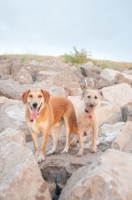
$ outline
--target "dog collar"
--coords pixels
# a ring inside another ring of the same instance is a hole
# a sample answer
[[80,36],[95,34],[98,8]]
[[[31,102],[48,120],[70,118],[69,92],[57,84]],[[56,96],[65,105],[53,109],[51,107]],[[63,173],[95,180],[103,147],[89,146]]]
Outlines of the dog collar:
[[90,116],[89,114],[88,118],[92,118],[91,114]]
[[[93,117],[90,115],[87,117],[90,119]],[[85,112],[89,113],[90,112],[85,109]]]

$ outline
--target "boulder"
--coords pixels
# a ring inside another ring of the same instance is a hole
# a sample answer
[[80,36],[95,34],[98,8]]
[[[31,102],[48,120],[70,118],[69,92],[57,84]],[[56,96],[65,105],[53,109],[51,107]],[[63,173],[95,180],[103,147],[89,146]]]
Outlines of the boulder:
[[10,75],[11,73],[11,64],[12,66],[11,60],[0,60],[0,76],[3,75]]
[[12,75],[0,75],[0,80],[12,80],[17,81],[16,77]]
[[58,74],[60,72],[50,71],[39,71],[36,76],[36,81],[40,82],[48,78],[49,77],[51,77]]
[[111,103],[111,104],[116,105],[120,107],[124,106],[126,104],[132,99],[132,89],[128,84],[124,83],[123,84],[119,84],[112,86],[104,88],[101,89],[101,90],[103,94],[104,99]]
[[128,70],[124,70],[123,73],[125,73],[129,75],[132,75],[132,69]]
[[22,93],[28,89],[33,88],[41,88],[46,90],[50,92],[51,95],[65,95],[65,91],[61,86],[59,87],[55,87],[55,86],[48,88],[45,87],[43,82],[39,83],[29,84],[22,84],[22,85],[16,82],[17,81],[9,80],[0,80],[0,95],[3,96],[7,97],[8,98],[19,100],[21,100],[21,97]]
[[22,102],[21,101],[9,99],[5,97],[0,97],[0,132],[1,132],[8,128],[12,128],[14,129],[23,131],[26,134],[24,135],[29,135],[29,131],[25,121],[25,108]]
[[20,62],[16,59],[13,59],[12,61],[11,74],[11,75],[16,76],[20,70],[21,68],[24,64]]
[[0,169],[1,173],[0,184],[0,199],[3,200],[15,200],[22,199],[33,200],[42,199],[51,200],[48,187],[42,176],[37,163],[34,157],[34,156],[30,150],[16,143],[3,141],[4,142],[0,142],[0,164],[1,162]]
[[92,65],[94,64],[90,62],[89,62],[80,67],[81,71],[83,75],[83,76],[88,77],[90,76],[88,75],[92,73],[95,74],[100,74],[102,70],[101,69],[100,67]]
[[132,121],[132,99],[131,101],[122,107],[121,110],[122,115],[123,119],[125,122],[128,121]]
[[112,143],[112,148],[115,149],[126,152],[131,153],[132,153],[132,122],[128,121],[127,121],[125,125],[121,128],[120,132],[118,133],[116,137]]
[[0,134],[0,142],[5,141],[5,140],[9,142],[16,142],[24,146],[26,146],[25,133],[20,130],[18,130],[11,128],[7,128],[6,130],[1,133]]
[[68,95],[73,96],[82,94],[81,93],[81,89],[79,83],[78,84],[79,78],[71,71],[67,71],[58,73],[57,74],[47,78],[46,80],[41,83],[43,83],[45,87],[49,87],[54,86],[63,87]]
[[127,78],[125,78],[125,76],[123,74],[117,73],[113,81],[115,84],[127,83],[128,85],[132,86],[132,80]]
[[118,134],[125,123],[123,122],[117,122],[119,123],[111,124],[105,124],[99,128],[99,133],[97,141],[97,145],[98,149],[102,150],[100,151],[105,151],[110,148],[111,148],[112,141],[114,140],[117,134]]
[[[118,134],[125,123],[123,122],[117,122],[119,123],[111,124],[105,124],[99,128],[99,132],[97,140],[97,148],[100,150],[104,152],[105,151],[110,148],[111,148],[112,141],[114,140],[117,134]],[[89,134],[83,138],[85,148],[91,149],[92,139],[92,134],[93,133]]]
[[114,84],[109,81],[101,77],[99,76],[101,75],[95,74],[90,74],[89,77],[85,77],[85,78],[80,80],[79,82],[80,86],[83,90],[91,88],[94,89],[102,89],[104,87],[108,87],[113,85]]
[[85,200],[89,199],[93,200],[118,200],[116,199],[125,200],[131,200],[132,194],[131,186],[132,180],[132,158],[129,154],[114,150],[110,149],[112,150],[107,150],[102,156],[95,160],[92,164],[88,166],[82,167],[76,172],[71,176],[67,183],[60,196],[59,200]]
[[29,72],[22,67],[18,73],[16,77],[20,84],[29,84],[33,82],[32,76],[29,74]]
[[101,77],[106,79],[110,81],[114,81],[115,77],[117,74],[121,74],[127,79],[131,80],[132,82],[132,75],[129,75],[125,73],[120,72],[116,70],[110,69],[104,69],[101,73],[100,75]]
[[105,101],[100,101],[100,103],[98,107],[97,108],[97,113],[99,126],[103,125],[104,124],[114,124],[118,122],[122,122],[123,120],[120,108],[117,106],[109,103]]

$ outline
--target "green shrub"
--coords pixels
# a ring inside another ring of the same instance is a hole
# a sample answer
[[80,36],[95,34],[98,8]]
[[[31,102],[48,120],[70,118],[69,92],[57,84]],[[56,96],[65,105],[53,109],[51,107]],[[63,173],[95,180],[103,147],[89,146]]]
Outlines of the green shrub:
[[[88,58],[87,51],[85,49],[81,49],[79,52],[76,48],[77,47],[73,47],[73,52],[74,50],[73,54],[71,51],[69,54],[65,54],[64,56],[64,60],[67,64],[69,62],[74,63],[78,63],[79,64],[87,62]],[[90,55],[89,56],[90,58]]]

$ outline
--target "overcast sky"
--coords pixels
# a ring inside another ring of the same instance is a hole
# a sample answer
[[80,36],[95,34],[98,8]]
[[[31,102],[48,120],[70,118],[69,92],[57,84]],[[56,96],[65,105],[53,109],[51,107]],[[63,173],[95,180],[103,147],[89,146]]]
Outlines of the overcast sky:
[[74,45],[79,50],[86,47],[87,52],[91,52],[93,58],[107,59],[119,61],[132,61],[132,0],[0,0],[0,54],[9,53],[25,53],[47,55],[62,55],[71,51]]

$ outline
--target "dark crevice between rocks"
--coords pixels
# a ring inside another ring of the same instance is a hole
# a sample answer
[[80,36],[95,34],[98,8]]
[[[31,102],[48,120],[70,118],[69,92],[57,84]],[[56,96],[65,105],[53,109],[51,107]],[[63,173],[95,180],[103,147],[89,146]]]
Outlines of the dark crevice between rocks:
[[[43,169],[41,169],[42,176],[47,183],[48,184],[50,193],[52,198],[55,196],[55,192],[56,188],[55,180],[56,180],[58,185],[63,189],[65,186],[68,180],[72,175],[72,174],[68,172],[65,166],[61,166],[49,165],[49,164],[45,166],[44,165]],[[75,170],[78,170],[79,168],[85,166],[81,164],[70,163],[71,168]]]

